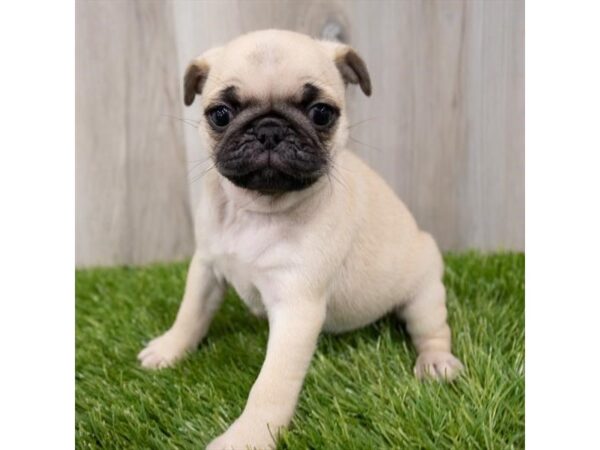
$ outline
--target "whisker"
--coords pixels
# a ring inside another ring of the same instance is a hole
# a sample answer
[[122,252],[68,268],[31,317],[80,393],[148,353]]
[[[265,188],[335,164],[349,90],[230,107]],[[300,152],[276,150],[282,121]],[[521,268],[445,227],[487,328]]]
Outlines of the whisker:
[[188,159],[188,163],[202,162],[206,161],[212,157],[212,155],[208,155],[208,156],[203,158],[194,160]]
[[337,166],[336,164],[335,168],[336,170],[340,169],[344,170],[349,173],[353,175],[356,173],[351,170],[347,168],[342,166]]
[[330,171],[327,171],[326,173],[328,180],[329,184],[330,196],[333,195],[333,183],[331,179]]
[[376,117],[372,117],[365,119],[362,120],[349,125],[345,128],[350,129],[351,129],[357,126],[365,123],[372,120],[378,119],[380,117],[374,116]]
[[377,151],[383,151],[381,148],[375,147],[358,140],[355,138],[351,136],[348,136],[348,138],[352,141],[356,143],[364,146]]
[[200,167],[204,164],[212,160],[210,157],[209,157],[204,160],[199,162],[193,163],[191,167],[188,168],[188,175],[193,171]]
[[348,185],[339,178],[336,176],[334,172],[338,170],[337,165],[331,165],[331,171],[329,171],[330,174],[336,182],[342,186],[348,193],[350,189]]
[[161,116],[166,117],[173,119],[178,120],[189,126],[196,127],[201,123],[192,119],[182,118],[177,116],[166,114],[161,114]]
[[205,176],[208,172],[216,167],[216,163],[213,163],[209,168],[205,170],[200,174],[196,176],[190,181],[190,185],[198,181]]

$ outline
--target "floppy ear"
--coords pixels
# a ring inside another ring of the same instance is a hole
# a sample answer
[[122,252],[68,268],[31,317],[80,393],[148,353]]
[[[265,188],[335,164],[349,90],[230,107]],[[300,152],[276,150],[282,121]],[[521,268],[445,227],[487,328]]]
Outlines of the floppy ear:
[[190,106],[194,102],[195,96],[201,94],[205,83],[208,76],[211,63],[215,56],[221,48],[220,47],[209,50],[199,57],[191,61],[186,70],[184,77],[184,102],[186,106]]
[[190,106],[194,101],[196,94],[201,94],[205,82],[208,75],[209,67],[203,60],[199,59],[191,62],[186,70],[184,78],[184,102],[186,106]]
[[363,92],[369,97],[372,92],[372,88],[369,74],[366,65],[362,59],[354,49],[347,45],[335,42],[327,41],[320,41],[334,61],[345,83],[358,84]]

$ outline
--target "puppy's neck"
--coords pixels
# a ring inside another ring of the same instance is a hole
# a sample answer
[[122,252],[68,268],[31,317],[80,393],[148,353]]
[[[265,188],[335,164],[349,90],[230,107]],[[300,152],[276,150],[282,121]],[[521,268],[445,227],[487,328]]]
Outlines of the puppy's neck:
[[326,186],[327,177],[322,177],[310,186],[303,190],[272,194],[262,194],[258,192],[240,188],[224,177],[219,174],[218,181],[226,199],[235,209],[264,214],[276,214],[285,213],[299,208],[307,204],[316,199]]

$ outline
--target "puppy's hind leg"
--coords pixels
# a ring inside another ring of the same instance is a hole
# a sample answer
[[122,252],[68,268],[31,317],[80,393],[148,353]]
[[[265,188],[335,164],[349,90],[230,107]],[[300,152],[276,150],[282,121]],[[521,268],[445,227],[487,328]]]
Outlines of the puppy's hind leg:
[[407,329],[418,352],[418,356],[414,370],[416,376],[420,379],[427,377],[438,379],[451,380],[456,377],[463,367],[461,363],[451,352],[451,336],[450,329],[447,323],[447,317],[445,288],[441,280],[436,279],[422,285],[413,298],[407,303],[397,310],[398,315],[406,322]]

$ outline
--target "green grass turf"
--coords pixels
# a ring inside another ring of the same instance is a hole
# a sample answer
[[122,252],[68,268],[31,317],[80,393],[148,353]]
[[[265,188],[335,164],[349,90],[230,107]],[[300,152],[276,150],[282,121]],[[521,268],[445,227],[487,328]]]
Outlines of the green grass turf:
[[[359,331],[337,336],[323,335],[309,371],[292,426],[281,438],[278,448],[285,449],[495,449],[524,448],[524,256],[520,254],[478,254],[446,255],[449,317],[454,339],[454,352],[465,364],[468,372],[452,385],[417,381],[412,374],[415,352],[401,326],[391,316]],[[145,341],[167,329],[174,318],[183,290],[187,264],[172,264],[135,268],[113,268],[76,271],[76,448],[136,448],[145,449],[202,448],[240,414],[264,356],[268,330],[267,323],[252,316],[233,292],[229,294],[199,350],[175,367],[154,373],[140,369],[135,358]]]

